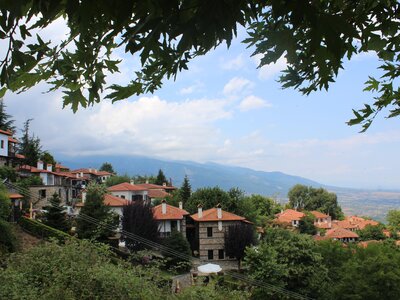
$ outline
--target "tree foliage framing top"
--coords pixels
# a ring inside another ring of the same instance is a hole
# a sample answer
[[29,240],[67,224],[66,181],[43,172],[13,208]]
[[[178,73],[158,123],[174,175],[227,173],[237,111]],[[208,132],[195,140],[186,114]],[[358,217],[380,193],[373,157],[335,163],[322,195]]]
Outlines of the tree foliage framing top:
[[[186,69],[189,61],[199,55],[203,55],[223,42],[229,47],[239,25],[244,26],[250,35],[243,43],[256,47],[253,55],[262,54],[260,67],[276,61],[283,56],[287,59],[287,68],[279,79],[284,88],[294,88],[305,94],[321,89],[327,89],[337,76],[345,59],[351,59],[355,54],[372,51],[381,59],[382,78],[369,77],[364,90],[374,92],[374,102],[354,111],[355,116],[348,125],[360,124],[365,132],[379,111],[389,108],[388,118],[400,115],[400,90],[396,81],[400,71],[400,37],[399,33],[400,5],[396,0],[378,1],[374,0],[354,1],[332,0],[267,1],[239,0],[228,1],[200,0],[146,1],[122,0],[77,1],[26,0],[18,2],[3,0],[0,7],[0,40],[7,42],[8,50],[0,63],[0,98],[7,89],[19,92],[24,91],[43,81],[51,84],[50,90],[61,89],[64,94],[64,106],[71,105],[73,110],[100,102],[102,97],[115,101],[156,90],[161,87],[163,78],[175,77],[181,70]],[[106,84],[106,77],[111,73],[119,72],[119,60],[113,59],[112,53],[118,49],[140,57],[141,69],[133,75],[129,85]],[[37,33],[59,18],[64,18],[70,31],[66,40],[52,44]]]

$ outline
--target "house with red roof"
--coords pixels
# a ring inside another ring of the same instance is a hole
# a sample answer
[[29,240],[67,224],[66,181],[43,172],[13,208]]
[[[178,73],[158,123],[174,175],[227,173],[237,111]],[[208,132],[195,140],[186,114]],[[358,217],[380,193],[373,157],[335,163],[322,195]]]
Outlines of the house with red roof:
[[109,187],[108,190],[114,196],[129,200],[130,201],[149,201],[148,192],[148,188],[144,186],[140,185],[136,185],[133,181],[129,182],[131,183],[125,182]]
[[340,241],[344,243],[355,242],[356,242],[359,238],[358,234],[352,231],[340,227],[336,227],[326,231],[325,236],[317,238],[317,239],[321,240],[326,239],[330,239]]
[[91,180],[95,181],[99,183],[103,183],[109,178],[114,175],[112,173],[105,171],[100,171],[94,168],[83,168],[71,171],[71,173],[76,175],[78,179],[80,177],[84,178],[84,176],[89,178]]
[[317,228],[324,229],[331,229],[332,227],[332,220],[331,216],[328,215],[318,211],[312,211],[310,212],[315,218],[314,224]]
[[187,237],[191,246],[193,251],[198,251],[200,260],[230,260],[230,258],[225,256],[225,234],[227,231],[229,226],[242,222],[249,223],[245,218],[222,210],[220,205],[214,208],[203,211],[202,206],[200,205],[197,213],[190,216],[191,220],[190,224],[187,224]]
[[170,235],[173,230],[176,230],[180,232],[186,237],[186,219],[188,215],[189,217],[189,212],[188,212],[182,208],[182,204],[180,201],[179,207],[172,206],[167,204],[166,200],[163,200],[161,204],[153,207],[153,213],[154,219],[158,221],[159,227],[159,233],[160,237],[166,237]]
[[[129,202],[128,200],[117,197],[110,194],[105,194],[104,196],[103,203],[107,206],[109,206],[114,213],[118,214],[121,218],[123,214],[123,208],[125,204],[126,206]],[[86,201],[86,192],[82,192],[82,202],[77,203],[75,206],[75,214],[78,214],[80,210],[84,205]]]
[[18,140],[13,137],[13,133],[11,131],[1,130],[0,128],[0,165],[8,165],[18,163],[22,160],[21,159],[25,158],[24,156],[16,153],[16,145],[19,143]]
[[[305,213],[292,209],[287,209],[277,214],[274,220],[275,225],[276,224],[290,226],[296,229],[299,225],[301,220],[305,215]],[[314,216],[315,220],[314,219],[314,224],[317,228],[324,229],[328,229],[332,228],[332,221],[331,216],[318,211],[311,211],[310,213]]]

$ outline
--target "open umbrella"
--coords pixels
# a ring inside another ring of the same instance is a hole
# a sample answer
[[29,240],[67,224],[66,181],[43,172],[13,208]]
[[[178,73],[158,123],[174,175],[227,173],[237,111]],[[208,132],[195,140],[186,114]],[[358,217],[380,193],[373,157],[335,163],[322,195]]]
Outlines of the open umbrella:
[[219,265],[210,263],[207,264],[203,265],[202,265],[197,268],[199,272],[208,274],[211,273],[217,273],[221,271],[222,269]]

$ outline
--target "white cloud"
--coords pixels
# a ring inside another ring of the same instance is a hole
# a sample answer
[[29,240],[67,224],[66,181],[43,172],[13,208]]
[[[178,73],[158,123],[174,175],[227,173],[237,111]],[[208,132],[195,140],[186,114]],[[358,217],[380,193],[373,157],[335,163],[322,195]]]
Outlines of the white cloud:
[[272,105],[268,102],[256,96],[252,95],[245,97],[240,103],[239,105],[239,109],[242,111],[248,111],[253,109],[267,107],[271,107]]
[[[260,68],[259,69],[258,77],[263,80],[267,80],[272,78],[281,71],[285,69],[287,65],[287,61],[285,57],[282,56],[282,57],[278,59],[275,63],[270,63],[272,64],[265,65]],[[260,63],[262,57],[263,57],[262,53],[254,56],[254,60],[257,65],[257,67]]]
[[239,96],[244,93],[248,92],[254,87],[254,83],[251,81],[247,79],[239,77],[234,77],[224,86],[223,91],[224,95],[229,96]]
[[225,70],[239,70],[243,68],[245,64],[245,59],[244,59],[242,54],[239,54],[239,55],[232,59],[227,61],[223,60],[221,64],[221,68]]
[[201,91],[204,85],[202,82],[196,82],[196,83],[187,87],[180,89],[179,94],[184,95],[192,94],[192,93],[196,92]]

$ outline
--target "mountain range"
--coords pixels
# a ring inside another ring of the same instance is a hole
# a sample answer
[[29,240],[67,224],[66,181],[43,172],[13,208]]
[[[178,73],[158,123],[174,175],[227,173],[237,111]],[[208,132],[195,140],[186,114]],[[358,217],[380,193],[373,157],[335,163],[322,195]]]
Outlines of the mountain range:
[[142,156],[108,156],[67,156],[57,155],[57,159],[61,160],[62,164],[74,169],[85,167],[90,168],[99,168],[105,162],[111,163],[115,171],[121,175],[126,174],[131,176],[136,175],[156,175],[161,168],[167,177],[171,179],[173,185],[179,187],[187,174],[193,190],[203,187],[211,187],[218,186],[225,190],[236,187],[242,190],[247,194],[258,194],[266,196],[271,196],[282,202],[287,201],[287,194],[291,187],[297,184],[325,188],[337,194],[338,200],[346,214],[352,214],[369,216],[381,221],[385,219],[386,214],[389,209],[400,209],[400,191],[389,191],[358,189],[345,188],[326,185],[303,177],[290,175],[280,172],[272,172],[258,171],[247,168],[223,165],[210,162],[206,163],[200,163],[189,161],[179,161],[159,159]]

